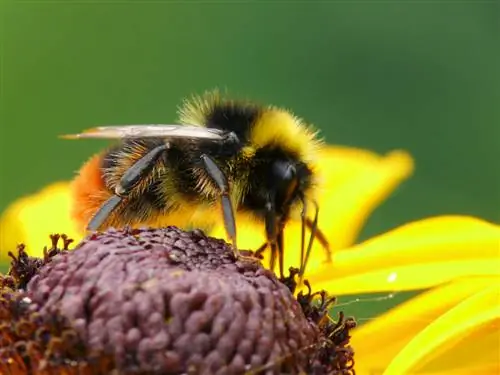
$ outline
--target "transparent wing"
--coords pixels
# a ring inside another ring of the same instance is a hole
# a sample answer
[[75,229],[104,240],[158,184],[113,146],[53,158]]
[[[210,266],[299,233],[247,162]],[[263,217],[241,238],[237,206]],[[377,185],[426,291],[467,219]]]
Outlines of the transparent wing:
[[81,133],[77,134],[62,135],[61,138],[68,139],[86,139],[90,138],[99,139],[138,138],[156,137],[165,138],[173,137],[182,138],[194,138],[218,140],[226,139],[230,133],[219,129],[208,128],[188,125],[175,125],[153,124],[146,124],[142,125],[133,125],[101,126],[85,130]]

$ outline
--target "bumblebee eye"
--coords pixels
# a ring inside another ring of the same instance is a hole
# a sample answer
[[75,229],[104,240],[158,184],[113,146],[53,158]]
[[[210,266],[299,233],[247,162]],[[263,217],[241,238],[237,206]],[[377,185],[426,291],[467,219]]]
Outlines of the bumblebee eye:
[[275,208],[280,211],[284,209],[290,202],[296,192],[298,184],[297,175],[295,164],[288,161],[281,160],[274,162],[271,171],[272,175],[270,179],[271,184],[270,188],[275,192]]
[[279,181],[281,184],[288,185],[292,180],[296,178],[296,170],[295,165],[287,161],[276,161],[273,165],[273,176],[275,179],[275,181]]

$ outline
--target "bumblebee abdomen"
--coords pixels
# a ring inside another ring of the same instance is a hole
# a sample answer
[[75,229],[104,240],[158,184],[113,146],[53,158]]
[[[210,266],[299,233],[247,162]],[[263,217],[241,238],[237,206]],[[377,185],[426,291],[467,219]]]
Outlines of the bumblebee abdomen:
[[[111,214],[105,223],[106,227],[122,228],[126,226],[134,227],[147,226],[157,227],[171,225],[185,227],[195,210],[188,200],[180,197],[179,193],[172,191],[170,197],[165,196],[161,187],[162,180],[156,179],[140,194],[134,194],[123,201],[116,211]],[[84,230],[93,216],[97,212],[104,202],[114,194],[112,187],[107,185],[103,165],[110,165],[104,161],[108,153],[104,152],[94,156],[85,163],[72,183],[73,204],[72,209],[72,216],[81,230]]]
[[[119,228],[126,226],[136,227],[144,225],[155,226],[163,226],[174,225],[183,228],[195,221],[195,217],[199,217],[206,221],[210,211],[217,204],[214,186],[209,183],[207,178],[200,173],[200,155],[204,152],[220,156],[226,166],[227,156],[218,154],[216,149],[203,149],[196,145],[182,142],[173,142],[149,175],[138,182],[102,226]],[[123,175],[134,163],[151,150],[165,142],[160,139],[136,139],[122,142],[106,151],[94,156],[84,164],[77,176],[73,181],[73,202],[72,215],[82,229],[86,227],[92,217],[99,209],[115,192],[115,188]]]

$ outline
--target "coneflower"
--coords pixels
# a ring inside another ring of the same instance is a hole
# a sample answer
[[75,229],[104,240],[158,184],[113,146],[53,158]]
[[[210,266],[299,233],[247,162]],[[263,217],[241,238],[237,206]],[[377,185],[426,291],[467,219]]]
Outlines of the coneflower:
[[354,374],[353,352],[349,345],[349,331],[356,323],[340,315],[337,322],[329,318],[328,311],[334,300],[323,293],[300,293],[294,298],[296,269],[290,269],[290,276],[281,281],[257,261],[236,260],[230,247],[223,241],[205,236],[201,231],[184,232],[174,227],[161,229],[139,229],[112,230],[88,236],[72,250],[68,252],[69,239],[62,237],[63,246],[59,249],[60,236],[52,236],[52,247],[46,250],[43,259],[29,257],[22,245],[12,257],[10,272],[0,278],[0,374],[235,374]]

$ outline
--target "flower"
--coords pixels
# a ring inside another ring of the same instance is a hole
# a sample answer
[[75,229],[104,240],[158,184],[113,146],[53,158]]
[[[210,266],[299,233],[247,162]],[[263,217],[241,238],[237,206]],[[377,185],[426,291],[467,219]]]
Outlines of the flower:
[[184,232],[173,226],[162,229],[111,230],[88,236],[71,251],[67,251],[68,241],[64,236],[63,249],[57,249],[58,236],[53,236],[53,247],[45,253],[44,259],[28,257],[22,246],[13,258],[9,277],[0,277],[0,315],[4,322],[0,326],[0,372],[18,374],[69,373],[124,373],[143,374],[156,373],[175,374],[182,373],[277,374],[281,373],[352,374],[352,351],[348,344],[350,330],[355,322],[341,318],[335,323],[324,319],[329,303],[313,304],[310,293],[293,298],[293,272],[290,278],[281,280],[255,260],[236,258],[230,246],[223,241],[207,237],[200,231]]
[[[336,295],[350,295],[358,293],[383,292],[391,293],[409,290],[424,291],[419,295],[354,330],[352,340],[356,355],[356,373],[393,375],[420,374],[424,375],[497,374],[500,368],[498,336],[500,313],[497,307],[500,264],[500,226],[477,218],[462,216],[440,216],[409,223],[357,245],[354,242],[364,222],[373,209],[394,190],[397,185],[412,173],[413,163],[409,155],[401,151],[395,151],[383,156],[352,148],[330,147],[322,153],[320,169],[325,177],[324,186],[319,198],[321,213],[320,225],[322,230],[329,238],[334,255],[333,263],[325,263],[321,246],[315,243],[305,276],[318,289],[325,289]],[[256,249],[264,240],[261,228],[252,223],[238,223],[238,244],[240,248]],[[290,250],[290,243],[300,243],[300,224],[292,222],[287,227],[285,234],[285,247]],[[298,253],[293,251],[285,251],[285,266],[298,265]],[[225,237],[224,229],[219,225],[209,234],[221,238]],[[29,227],[17,222],[26,232],[31,231]]]

